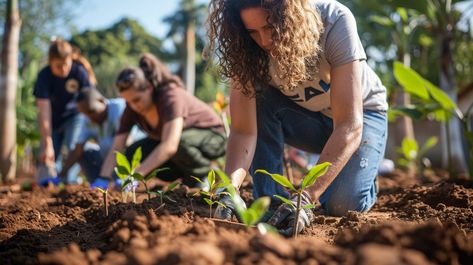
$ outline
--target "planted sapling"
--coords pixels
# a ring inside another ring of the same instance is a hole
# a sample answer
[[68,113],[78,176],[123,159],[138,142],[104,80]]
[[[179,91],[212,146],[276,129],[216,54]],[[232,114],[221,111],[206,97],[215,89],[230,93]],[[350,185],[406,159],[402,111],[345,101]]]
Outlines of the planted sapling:
[[96,189],[100,191],[101,192],[103,196],[103,200],[105,216],[109,217],[108,216],[108,189],[104,190],[98,187]]
[[114,169],[117,175],[121,180],[122,199],[125,203],[129,192],[132,192],[133,202],[136,203],[136,195],[135,191],[138,186],[138,183],[135,178],[142,175],[134,173],[137,167],[138,167],[142,157],[142,152],[141,147],[138,147],[133,155],[131,163],[128,160],[125,155],[117,151],[116,154],[116,161],[117,165]]
[[148,181],[156,176],[158,173],[170,169],[168,168],[160,168],[153,170],[150,174],[145,177],[138,173],[134,173],[133,176],[136,180],[141,181],[144,185],[148,196],[148,200],[152,199],[151,198],[151,194],[154,192],[151,192],[148,188],[147,181]]
[[178,187],[181,183],[177,181],[173,182],[168,185],[161,190],[158,189],[156,192],[149,192],[148,195],[149,197],[149,194],[154,194],[160,198],[160,202],[161,206],[163,204],[163,200],[166,199],[174,203],[176,203],[176,201],[175,201],[168,196],[166,196],[166,194],[171,192]]
[[277,174],[272,174],[264,170],[259,169],[254,172],[266,174],[272,177],[274,181],[289,189],[294,194],[297,196],[297,204],[295,205],[292,201],[288,199],[278,195],[273,195],[293,208],[296,212],[296,219],[294,225],[293,236],[296,237],[297,236],[299,216],[301,209],[311,209],[315,207],[313,204],[308,204],[301,207],[302,194],[305,189],[313,185],[318,178],[326,173],[331,163],[325,162],[312,167],[303,179],[301,184],[297,187],[290,182],[287,178],[281,175]]
[[207,179],[207,183],[204,182],[200,179],[196,177],[192,177],[195,179],[200,183],[208,186],[208,191],[201,190],[201,191],[195,194],[196,195],[198,194],[203,195],[208,197],[209,198],[204,198],[204,201],[209,205],[210,213],[210,219],[212,216],[212,207],[214,204],[218,204],[223,207],[227,207],[225,205],[218,201],[217,200],[218,190],[219,188],[223,188],[226,184],[227,183],[217,183],[216,180],[215,172],[216,171],[212,170],[208,173]]

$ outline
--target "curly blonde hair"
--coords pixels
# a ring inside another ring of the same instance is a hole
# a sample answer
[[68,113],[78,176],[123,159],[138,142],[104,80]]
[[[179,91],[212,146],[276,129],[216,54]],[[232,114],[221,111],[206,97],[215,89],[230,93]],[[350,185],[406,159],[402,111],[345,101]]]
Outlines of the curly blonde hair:
[[[213,54],[216,58],[222,75],[235,81],[237,89],[247,96],[252,96],[271,81],[269,70],[270,56],[272,56],[277,76],[285,82],[279,89],[286,90],[291,90],[300,82],[310,79],[317,70],[320,51],[319,40],[323,30],[323,24],[319,14],[309,6],[309,0],[211,0],[209,4],[209,16],[207,22],[208,30],[207,34],[209,39],[204,55],[208,58]],[[260,7],[269,13],[268,22],[273,28],[273,48],[269,54],[261,48],[257,44],[249,35],[240,16],[240,11],[249,8]]]

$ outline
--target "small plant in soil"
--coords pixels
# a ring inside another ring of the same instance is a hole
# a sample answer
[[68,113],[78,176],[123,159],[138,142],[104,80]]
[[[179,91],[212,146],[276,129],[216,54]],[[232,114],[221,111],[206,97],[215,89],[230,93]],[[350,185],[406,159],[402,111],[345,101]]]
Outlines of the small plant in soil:
[[[412,168],[415,173],[418,170],[422,170],[422,160],[427,152],[436,145],[438,141],[437,137],[432,136],[423,144],[420,149],[418,143],[416,140],[409,138],[404,138],[402,142],[402,146],[396,151],[403,156],[398,160],[398,164],[403,167],[408,168],[406,169]],[[421,174],[421,172],[418,173]]]
[[210,211],[209,216],[211,219],[212,215],[212,208],[214,204],[217,204],[223,207],[227,207],[226,206],[217,200],[218,190],[219,189],[223,188],[227,184],[223,182],[217,183],[216,179],[216,175],[214,170],[210,170],[207,177],[206,183],[200,179],[196,177],[192,177],[195,179],[200,183],[208,186],[208,191],[202,190],[193,195],[195,195],[199,194],[207,197],[202,199],[209,205],[209,209]]
[[135,151],[132,158],[131,162],[127,159],[125,155],[117,151],[116,154],[116,161],[117,165],[114,169],[117,175],[121,180],[122,199],[125,203],[128,196],[128,193],[132,193],[133,202],[136,203],[136,189],[139,183],[134,179],[142,175],[134,173],[137,167],[138,167],[142,157],[142,151],[140,146]]
[[217,173],[219,176],[225,189],[231,198],[237,212],[239,218],[244,225],[248,228],[253,226],[257,224],[257,227],[261,234],[265,234],[268,232],[278,233],[276,229],[270,225],[265,223],[258,223],[260,219],[264,216],[268,209],[271,201],[269,197],[262,197],[257,199],[247,208],[244,201],[236,191],[229,178],[224,172],[217,170]]
[[136,180],[141,181],[144,185],[146,192],[148,196],[148,200],[152,199],[151,198],[151,194],[153,194],[155,193],[150,191],[148,187],[147,182],[153,178],[157,176],[158,173],[169,169],[170,168],[160,168],[153,170],[150,174],[145,177],[138,173],[134,173],[133,176]]
[[108,189],[106,189],[104,190],[98,187],[96,189],[100,191],[102,193],[103,197],[103,201],[105,216],[107,216],[107,218],[109,214],[108,209]]
[[166,195],[176,189],[181,183],[179,181],[175,181],[164,187],[160,190],[158,189],[157,191],[153,192],[152,191],[148,192],[148,196],[150,196],[150,194],[154,194],[160,198],[160,203],[162,206],[164,199],[165,199],[170,201],[174,203],[178,203],[172,199],[168,196]]
[[277,174],[272,174],[266,171],[260,169],[255,171],[255,173],[261,173],[266,174],[272,177],[272,179],[288,189],[295,195],[297,195],[297,204],[295,205],[292,201],[288,199],[278,195],[273,195],[279,199],[283,202],[291,206],[296,212],[296,219],[294,223],[294,232],[293,236],[296,237],[298,229],[298,220],[301,209],[311,209],[315,207],[313,204],[308,204],[302,207],[301,206],[302,194],[305,189],[313,185],[318,178],[326,173],[331,163],[325,162],[315,166],[311,168],[303,179],[301,184],[297,186],[293,184],[285,177],[281,175]]

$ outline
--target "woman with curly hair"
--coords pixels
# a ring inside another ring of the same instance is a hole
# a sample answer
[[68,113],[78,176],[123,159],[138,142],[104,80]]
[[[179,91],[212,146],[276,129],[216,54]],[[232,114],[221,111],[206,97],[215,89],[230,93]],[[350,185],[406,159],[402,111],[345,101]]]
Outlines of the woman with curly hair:
[[[227,150],[226,171],[231,177],[233,185],[238,189],[248,171],[253,175],[253,197],[268,196],[272,198],[272,210],[269,223],[275,225],[284,234],[291,235],[296,213],[289,206],[281,204],[273,195],[280,195],[295,201],[280,185],[267,176],[259,173],[252,174],[258,169],[264,169],[272,173],[283,174],[283,151],[285,143],[309,152],[320,153],[319,163],[329,161],[332,165],[304,195],[303,204],[319,201],[326,214],[340,216],[350,211],[367,212],[376,201],[376,179],[378,165],[383,157],[387,137],[386,100],[386,90],[379,79],[366,62],[366,56],[357,32],[355,17],[346,7],[336,1],[324,0],[210,0],[208,54],[214,54],[223,75],[231,81],[230,107],[232,124]],[[231,218],[233,208],[230,200],[224,196],[220,200],[228,206],[218,208],[217,218]],[[303,210],[300,216],[299,233],[315,218],[310,210]]]

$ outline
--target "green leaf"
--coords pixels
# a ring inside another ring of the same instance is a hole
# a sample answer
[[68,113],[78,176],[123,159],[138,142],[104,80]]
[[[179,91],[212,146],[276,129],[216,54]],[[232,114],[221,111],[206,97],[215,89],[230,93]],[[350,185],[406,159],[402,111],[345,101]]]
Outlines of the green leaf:
[[370,16],[369,15],[369,20],[382,26],[387,27],[393,27],[395,25],[393,21],[390,18],[382,16],[374,15]]
[[144,181],[144,177],[140,174],[138,173],[134,173],[132,176],[133,178],[139,181]]
[[208,173],[207,179],[209,186],[209,187],[211,191],[214,186],[216,179],[215,172],[214,170],[210,170]]
[[160,168],[153,170],[150,174],[145,177],[145,181],[148,181],[156,176],[157,176],[158,172],[159,173],[163,171],[171,169],[167,167],[164,168]]
[[236,190],[229,178],[224,172],[218,169],[215,171],[219,177],[221,182],[220,183],[217,188],[225,188],[229,193],[232,198],[236,193]]
[[132,183],[132,180],[130,178],[126,179],[126,180],[122,182],[122,188],[121,186],[122,190],[129,184]]
[[426,152],[430,149],[434,147],[438,142],[438,138],[434,136],[432,136],[425,142],[421,149],[420,153],[424,154]]
[[408,17],[407,10],[404,8],[400,7],[396,9],[397,12],[401,18],[403,22],[403,23],[407,23],[408,21]]
[[242,214],[245,212],[246,208],[245,202],[243,200],[240,196],[240,195],[236,193],[232,196],[233,195],[230,195],[233,203],[234,203],[236,210],[240,216]]
[[263,235],[270,233],[271,234],[277,234],[279,233],[277,229],[270,225],[266,223],[258,223],[257,226],[258,231]]
[[404,156],[407,160],[411,161],[417,158],[418,152],[418,146],[417,142],[413,139],[408,138],[404,138],[402,142],[402,152]]
[[260,170],[256,170],[255,173],[262,173],[271,176],[273,180],[285,187],[290,189],[295,192],[297,191],[291,182],[285,177],[281,175],[277,174],[272,174],[264,170],[258,169]]
[[167,186],[167,190],[165,191],[169,192],[172,191],[176,188],[181,184],[179,181],[175,181],[173,182]]
[[127,171],[127,169],[125,167],[121,166],[118,166],[114,167],[114,170],[117,175],[121,180],[125,180],[129,175],[129,171]]
[[271,201],[269,197],[260,197],[252,203],[248,210],[252,211],[252,215],[251,213],[252,218],[250,221],[249,225],[253,225],[261,219],[261,218],[266,212],[269,207]]
[[302,183],[301,190],[303,190],[308,187],[312,186],[315,182],[317,178],[325,174],[326,173],[328,169],[332,164],[328,162],[324,162],[324,163],[319,164],[312,167],[304,178]]
[[224,204],[218,201],[214,201],[213,203],[217,204],[225,208],[226,208],[228,207]]
[[251,221],[252,217],[252,213],[248,210],[245,211],[240,214],[239,215],[242,221],[246,226],[250,226]]
[[389,110],[388,111],[395,115],[403,115],[411,118],[414,120],[418,120],[422,119],[425,115],[425,113],[421,111],[418,107],[414,105],[409,105],[411,106],[403,106],[395,107]]
[[311,204],[307,204],[302,207],[304,209],[311,209],[315,208],[315,205]]
[[209,196],[207,197],[211,197],[211,194],[209,192],[203,191],[198,192],[202,195]]
[[201,179],[197,177],[191,176],[193,178],[199,182],[199,183],[204,184],[205,184]]
[[456,109],[457,105],[453,102],[447,94],[439,88],[427,80],[424,79],[425,81],[426,86],[432,98],[442,106],[442,108],[448,111],[452,111]]
[[291,206],[295,209],[296,209],[296,205],[291,201],[288,199],[278,195],[272,195],[275,197],[279,199],[285,203]]
[[211,206],[215,203],[214,202],[207,198],[204,198],[204,201],[210,206]]
[[141,161],[142,155],[142,148],[140,145],[135,151],[132,160],[131,169],[130,171],[134,172],[134,171]]
[[405,92],[418,97],[421,99],[428,101],[430,99],[429,94],[425,85],[424,79],[416,72],[410,68],[405,66],[397,60],[394,64],[394,75],[398,83],[403,87]]
[[125,170],[126,168],[126,174],[129,175],[131,171],[130,167],[130,163],[129,162],[125,155],[117,151],[116,152],[116,161],[117,165],[123,167]]

